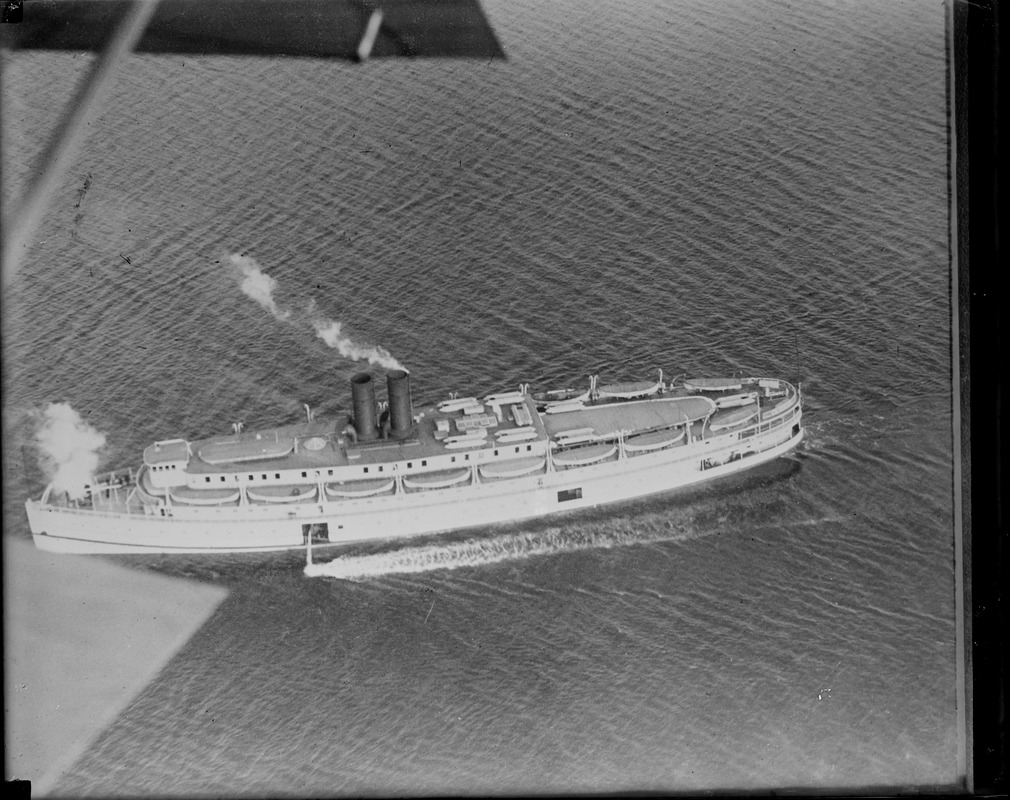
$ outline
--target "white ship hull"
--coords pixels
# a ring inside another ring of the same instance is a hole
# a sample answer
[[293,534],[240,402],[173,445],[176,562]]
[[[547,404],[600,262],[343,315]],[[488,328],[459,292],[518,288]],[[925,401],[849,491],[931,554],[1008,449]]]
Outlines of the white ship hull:
[[536,518],[560,512],[585,509],[665,492],[738,473],[780,457],[797,446],[803,437],[799,407],[774,427],[757,426],[676,445],[658,451],[627,455],[597,464],[494,481],[484,480],[444,488],[357,499],[330,499],[320,492],[316,502],[212,507],[175,506],[165,515],[105,512],[98,508],[78,509],[29,499],[26,507],[36,546],[45,551],[71,553],[211,553],[262,552],[304,548],[310,530],[323,539],[313,538],[313,548],[373,540],[392,539]]

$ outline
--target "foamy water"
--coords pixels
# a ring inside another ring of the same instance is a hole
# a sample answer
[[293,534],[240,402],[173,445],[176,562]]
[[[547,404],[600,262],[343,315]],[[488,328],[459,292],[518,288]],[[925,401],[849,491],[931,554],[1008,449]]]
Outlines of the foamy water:
[[655,538],[644,538],[628,532],[614,531],[584,533],[554,529],[539,533],[528,533],[470,540],[444,545],[431,545],[420,547],[407,547],[380,554],[338,558],[328,562],[315,562],[305,566],[305,575],[312,577],[323,576],[346,580],[357,580],[395,574],[412,574],[441,570],[479,567],[507,561],[562,554],[588,549],[607,548],[650,541],[672,541],[690,537],[690,532],[686,531]]
[[[304,573],[310,577],[328,577],[342,580],[357,581],[386,576],[424,573],[441,570],[474,569],[503,562],[567,554],[585,550],[605,550],[616,547],[666,542],[679,542],[698,537],[718,534],[716,530],[695,528],[689,524],[667,522],[656,526],[615,526],[612,520],[604,526],[583,523],[577,526],[478,538],[444,544],[399,547],[377,554],[339,557],[329,561],[315,560],[305,566]],[[791,524],[804,526],[821,525],[844,520],[838,517],[824,517]]]

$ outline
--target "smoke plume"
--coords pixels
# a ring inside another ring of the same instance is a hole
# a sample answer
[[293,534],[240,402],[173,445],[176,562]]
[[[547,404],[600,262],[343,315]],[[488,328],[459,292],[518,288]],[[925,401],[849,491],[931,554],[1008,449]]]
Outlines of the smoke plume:
[[342,323],[325,317],[317,312],[314,301],[310,301],[305,313],[295,313],[290,309],[279,306],[272,296],[278,285],[276,280],[267,274],[253,258],[239,254],[231,254],[227,261],[242,278],[240,285],[242,292],[255,301],[280,321],[310,326],[319,338],[346,358],[355,361],[365,361],[384,368],[406,370],[384,347],[358,344],[342,333]]
[[243,277],[239,287],[243,293],[258,303],[280,321],[287,321],[291,315],[290,311],[280,309],[273,298],[273,293],[277,286],[276,280],[262,271],[254,259],[240,254],[231,254],[228,261]]
[[99,452],[106,442],[105,436],[90,425],[67,403],[50,403],[43,412],[36,439],[42,455],[42,467],[53,485],[54,490],[67,493],[75,499],[83,498],[85,485],[91,483],[99,462]]
[[321,339],[330,347],[337,350],[341,355],[354,361],[366,360],[370,363],[389,369],[397,369],[406,370],[387,350],[378,346],[365,346],[357,344],[341,334],[341,323],[323,318],[312,319],[312,324],[317,336]]

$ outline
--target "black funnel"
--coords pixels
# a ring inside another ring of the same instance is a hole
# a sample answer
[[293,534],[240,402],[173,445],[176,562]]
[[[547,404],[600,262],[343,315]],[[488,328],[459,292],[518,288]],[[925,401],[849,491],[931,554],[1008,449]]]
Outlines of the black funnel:
[[352,397],[354,424],[359,440],[365,441],[375,439],[377,435],[376,416],[376,407],[373,381],[369,373],[358,373],[351,378]]
[[404,438],[409,435],[413,427],[412,407],[408,372],[401,370],[387,371],[387,389],[390,417],[390,435],[395,438]]

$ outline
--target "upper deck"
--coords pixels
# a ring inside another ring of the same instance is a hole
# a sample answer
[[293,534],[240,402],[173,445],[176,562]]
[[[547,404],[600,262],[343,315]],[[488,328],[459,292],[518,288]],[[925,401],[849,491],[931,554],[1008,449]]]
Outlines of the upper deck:
[[629,434],[658,430],[701,420],[713,413],[716,407],[714,401],[704,397],[659,397],[651,399],[591,406],[562,413],[545,415],[542,420],[549,436],[555,437],[568,431],[592,430],[592,434],[598,437],[615,436],[619,433]]
[[[465,413],[474,406],[441,411],[436,406],[419,409],[409,434],[400,440],[392,437],[361,441],[348,434],[348,419],[312,421],[252,432],[241,432],[190,443],[191,456],[186,470],[189,474],[204,475],[257,471],[330,469],[352,466],[376,466],[403,462],[413,469],[414,463],[453,453],[505,450],[505,444],[530,446],[541,451],[548,435],[531,399],[525,397],[518,401],[496,406],[482,407],[478,413]],[[487,432],[484,438],[468,432],[481,429]]]
[[[467,470],[483,470],[490,475],[511,474],[520,461],[533,463],[554,453],[554,461],[587,456],[570,450],[600,442],[625,443],[628,452],[641,452],[717,436],[761,418],[762,411],[776,415],[798,400],[795,388],[777,380],[743,379],[735,384],[709,389],[669,385],[615,385],[623,391],[648,391],[651,396],[632,399],[603,394],[594,400],[544,401],[525,391],[487,395],[483,398],[456,398],[413,410],[408,395],[392,425],[385,412],[377,421],[373,396],[354,406],[359,419],[314,420],[252,432],[237,430],[233,434],[190,442],[179,440],[157,443],[145,450],[146,471],[142,487],[155,492],[175,486],[204,491],[243,487],[253,490],[281,491],[284,486],[311,484],[337,485],[382,479],[384,488],[389,479],[436,480],[443,471],[457,478]],[[739,386],[748,388],[745,393],[727,394]]]

